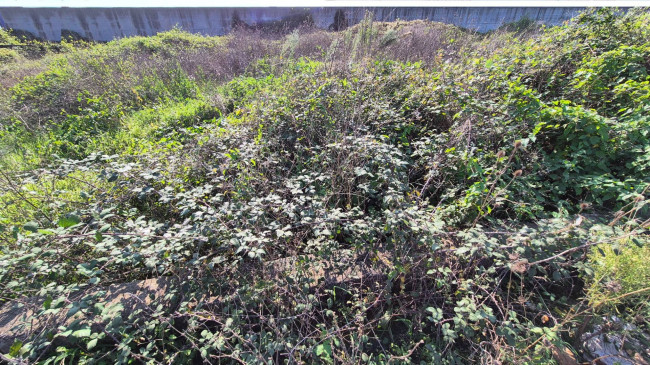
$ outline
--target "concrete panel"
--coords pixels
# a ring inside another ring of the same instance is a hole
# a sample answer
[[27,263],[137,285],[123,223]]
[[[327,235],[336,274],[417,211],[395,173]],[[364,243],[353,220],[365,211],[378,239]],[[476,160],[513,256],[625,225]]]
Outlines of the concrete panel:
[[229,33],[234,23],[254,28],[267,27],[271,29],[284,25],[291,27],[308,20],[318,27],[324,29],[330,28],[337,13],[343,14],[348,25],[356,24],[364,18],[366,11],[371,11],[377,21],[412,20],[423,19],[451,24],[483,32],[497,28],[505,23],[513,22],[525,17],[550,25],[557,25],[573,17],[584,8],[485,7],[411,7],[395,8],[381,7],[359,8],[335,8],[331,7],[311,8],[36,8],[0,7],[0,26],[28,32],[39,38],[55,41],[60,41],[62,32],[68,34],[75,33],[85,38],[100,41],[108,41],[117,38],[139,35],[151,35],[179,26],[187,31],[209,35],[223,35]]

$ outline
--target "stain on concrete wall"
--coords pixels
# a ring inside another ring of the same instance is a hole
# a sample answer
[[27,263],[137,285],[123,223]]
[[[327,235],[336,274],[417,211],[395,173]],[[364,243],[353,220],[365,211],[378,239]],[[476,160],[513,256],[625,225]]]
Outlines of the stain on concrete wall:
[[62,35],[74,34],[84,38],[99,41],[109,41],[113,39],[137,35],[152,35],[178,26],[190,32],[208,35],[225,35],[235,27],[243,26],[255,29],[272,29],[297,26],[304,22],[308,22],[322,29],[341,29],[360,22],[368,11],[373,13],[377,21],[411,20],[422,19],[452,24],[479,31],[486,31],[495,29],[506,23],[513,22],[525,17],[535,21],[551,25],[557,25],[571,18],[585,8],[494,7],[483,8],[473,7],[436,7],[422,8],[410,7],[394,8],[382,7],[360,8],[155,8],[38,8],[0,7],[0,25],[32,34],[39,38],[54,41],[60,40]]

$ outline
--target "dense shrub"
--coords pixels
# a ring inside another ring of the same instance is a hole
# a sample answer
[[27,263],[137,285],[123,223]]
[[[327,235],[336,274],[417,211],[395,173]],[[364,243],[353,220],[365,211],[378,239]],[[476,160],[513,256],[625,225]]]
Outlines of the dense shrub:
[[[0,274],[3,301],[43,300],[28,318],[42,322],[60,315],[74,319],[33,333],[15,342],[8,356],[38,362],[370,363],[387,363],[550,362],[555,348],[574,348],[581,356],[580,332],[613,312],[647,331],[647,307],[635,304],[647,298],[647,266],[642,259],[647,250],[649,166],[648,123],[648,13],[636,9],[623,14],[603,9],[588,11],[563,27],[523,30],[524,23],[483,36],[428,22],[376,23],[369,17],[349,30],[333,33],[302,29],[267,43],[261,34],[245,31],[221,38],[200,37],[177,30],[147,38],[137,37],[86,47],[52,58],[45,71],[23,78],[3,95],[0,138],[0,207]],[[152,278],[165,279],[165,291],[133,309],[106,302],[104,294],[111,286]]]

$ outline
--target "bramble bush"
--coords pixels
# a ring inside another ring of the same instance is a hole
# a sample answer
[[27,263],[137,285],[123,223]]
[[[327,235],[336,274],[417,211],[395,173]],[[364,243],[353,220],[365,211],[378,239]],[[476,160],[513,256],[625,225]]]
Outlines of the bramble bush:
[[[649,16],[646,10],[589,10],[564,26],[547,28],[519,24],[483,35],[428,22],[376,23],[369,14],[361,24],[333,34],[305,28],[271,40],[250,31],[222,37],[203,37],[176,30],[159,34],[88,45],[42,59],[47,69],[24,77],[0,96],[0,152],[0,303],[33,305],[27,321],[37,324],[14,341],[4,357],[12,361],[126,363],[481,363],[551,363],[556,349],[574,349],[576,357],[586,356],[579,339],[584,332],[612,313],[648,331],[647,281],[649,159]],[[155,279],[162,290],[133,307],[105,299],[116,288]]]

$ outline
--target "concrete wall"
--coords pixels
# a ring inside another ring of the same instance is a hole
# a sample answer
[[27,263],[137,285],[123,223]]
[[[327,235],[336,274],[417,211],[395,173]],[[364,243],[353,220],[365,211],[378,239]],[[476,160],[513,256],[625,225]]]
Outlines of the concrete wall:
[[100,41],[107,41],[118,38],[136,35],[151,35],[168,30],[177,25],[190,32],[211,35],[222,35],[228,33],[236,23],[252,27],[291,25],[308,20],[320,28],[327,29],[333,24],[336,12],[343,13],[348,25],[356,24],[363,18],[366,11],[373,12],[376,20],[383,21],[425,19],[452,24],[480,31],[495,29],[505,23],[516,21],[524,17],[550,25],[557,25],[571,18],[585,8],[523,7],[434,7],[420,8],[416,7],[392,8],[385,7],[363,8],[154,8],[38,8],[0,7],[0,22],[3,26],[30,33],[39,38],[55,41],[61,40],[61,34],[76,34],[85,38]]

